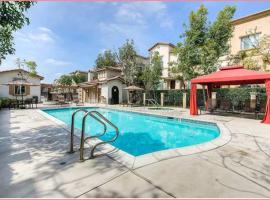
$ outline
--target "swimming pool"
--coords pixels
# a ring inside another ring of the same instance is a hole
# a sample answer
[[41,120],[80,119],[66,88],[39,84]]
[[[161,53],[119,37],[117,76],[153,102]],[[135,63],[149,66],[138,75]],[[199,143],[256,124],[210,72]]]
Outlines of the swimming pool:
[[[132,112],[101,108],[84,108],[88,110],[95,110],[99,112],[116,125],[119,129],[119,137],[112,145],[129,154],[134,156],[138,156],[158,151],[171,149],[189,146],[204,143],[213,140],[219,136],[220,134],[219,128],[213,123],[204,123],[188,120],[181,120],[174,118],[169,118]],[[54,117],[68,125],[71,125],[71,114],[79,108],[62,108],[60,109],[45,109],[44,112]],[[89,116],[86,121],[86,135],[94,135],[102,133],[104,127]],[[107,140],[113,137],[115,133],[113,128],[108,126],[107,134],[99,138],[102,140]],[[75,127],[81,130],[83,113],[77,113],[75,121]]]

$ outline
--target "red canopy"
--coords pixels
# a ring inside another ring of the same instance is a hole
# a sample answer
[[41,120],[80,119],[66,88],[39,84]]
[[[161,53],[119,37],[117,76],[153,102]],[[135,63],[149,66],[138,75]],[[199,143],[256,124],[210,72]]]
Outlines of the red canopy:
[[222,67],[221,66],[220,71],[214,72],[210,74],[202,76],[200,76],[191,80],[191,87],[190,110],[190,114],[193,115],[197,115],[198,113],[197,109],[196,92],[196,84],[198,84],[207,85],[208,95],[209,96],[212,87],[214,86],[229,85],[252,84],[262,84],[268,82],[268,84],[266,84],[267,94],[267,99],[266,112],[264,118],[262,122],[266,123],[270,123],[270,73],[267,73],[250,70],[244,69],[244,66],[228,66],[226,67]]

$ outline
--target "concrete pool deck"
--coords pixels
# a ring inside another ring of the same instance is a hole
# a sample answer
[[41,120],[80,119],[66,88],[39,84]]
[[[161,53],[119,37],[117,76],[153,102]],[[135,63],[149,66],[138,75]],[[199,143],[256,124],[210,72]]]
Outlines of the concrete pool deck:
[[186,109],[160,110],[148,110],[142,107],[126,108],[115,106],[120,109],[194,119],[221,123],[231,131],[231,140],[223,146],[209,151],[162,160],[151,164],[131,169],[107,156],[97,158],[80,163],[78,152],[71,154],[66,153],[69,142],[68,137],[69,132],[57,124],[41,115],[37,110],[0,110],[0,197],[125,197],[166,197],[170,198],[177,197],[270,197],[270,125],[261,124],[259,120],[246,119],[234,117],[227,117],[205,114],[190,118]]

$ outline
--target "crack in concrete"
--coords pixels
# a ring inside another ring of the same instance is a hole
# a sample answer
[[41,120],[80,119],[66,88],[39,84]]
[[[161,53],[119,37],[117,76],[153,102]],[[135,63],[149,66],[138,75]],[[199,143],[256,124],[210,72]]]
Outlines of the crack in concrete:
[[254,194],[267,198],[269,198],[269,196],[266,196],[262,194],[256,192],[245,190],[244,190],[230,186],[223,183],[218,179],[216,179],[216,183],[217,182],[221,185],[230,189],[241,192]]

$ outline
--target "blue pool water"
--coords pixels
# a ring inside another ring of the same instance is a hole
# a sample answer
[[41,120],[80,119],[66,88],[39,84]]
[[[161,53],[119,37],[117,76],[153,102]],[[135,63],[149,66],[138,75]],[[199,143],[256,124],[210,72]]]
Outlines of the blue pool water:
[[[99,112],[115,124],[119,129],[120,134],[117,140],[112,145],[134,156],[137,156],[157,151],[188,146],[203,143],[214,139],[219,136],[219,130],[216,125],[183,120],[171,119],[149,115],[140,114],[132,112],[127,112],[109,109],[97,108],[87,108],[87,110],[95,110]],[[71,115],[78,108],[63,108],[61,109],[48,109],[43,111],[69,125],[71,124]],[[86,135],[93,135],[102,133],[104,127],[89,116],[86,121]],[[81,112],[76,114],[75,125],[76,128],[81,129],[83,113]],[[115,133],[114,129],[108,125],[108,133],[104,136],[100,138],[103,140],[107,140],[113,137]]]

